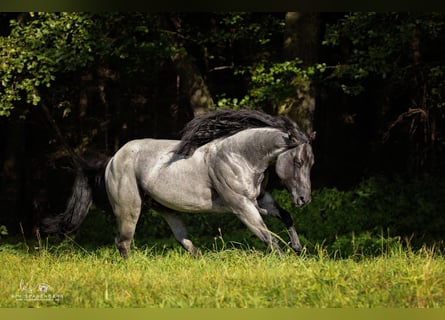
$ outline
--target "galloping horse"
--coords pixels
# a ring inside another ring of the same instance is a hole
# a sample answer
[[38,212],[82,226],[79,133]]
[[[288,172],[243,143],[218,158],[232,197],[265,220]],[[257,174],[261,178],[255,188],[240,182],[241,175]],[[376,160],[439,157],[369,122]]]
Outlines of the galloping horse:
[[310,173],[314,160],[311,144],[312,138],[303,133],[293,121],[283,116],[274,117],[258,111],[246,110],[240,111],[225,110],[212,112],[196,117],[185,126],[181,140],[142,139],[130,141],[120,148],[110,160],[78,170],[71,198],[64,213],[42,220],[42,230],[51,233],[68,233],[76,230],[87,214],[92,202],[91,180],[88,175],[100,173],[105,167],[104,175],[107,194],[118,223],[118,234],[116,244],[122,256],[127,257],[141,210],[142,200],[144,193],[157,204],[156,209],[169,225],[177,241],[191,254],[196,255],[198,251],[189,238],[180,213],[230,212],[235,214],[253,233],[267,245],[282,253],[276,237],[270,232],[262,219],[262,215],[274,216],[283,221],[288,230],[293,250],[298,253],[302,248],[290,214],[278,206],[266,189],[268,169],[274,165],[276,173],[290,193],[294,204],[299,207],[311,202],[311,188]]

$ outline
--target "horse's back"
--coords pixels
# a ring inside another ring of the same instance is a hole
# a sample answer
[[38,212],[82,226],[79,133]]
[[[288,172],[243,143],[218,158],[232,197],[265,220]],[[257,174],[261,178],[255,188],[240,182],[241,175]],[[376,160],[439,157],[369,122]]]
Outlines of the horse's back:
[[127,169],[128,170],[134,170],[141,156],[145,162],[149,161],[148,162],[157,160],[160,154],[167,154],[173,150],[178,143],[178,141],[172,140],[167,140],[153,139],[148,138],[142,139],[132,140],[123,145],[115,154],[112,158],[110,162],[110,169],[113,164]]
[[143,162],[142,167],[150,168],[154,166],[158,160],[161,154],[166,154],[176,146],[178,142],[173,140],[160,140],[147,138],[145,139],[132,140],[123,145],[110,160],[105,171],[105,178],[106,186],[109,191],[122,187],[137,189],[139,184],[137,175],[141,168],[141,162]]
[[149,138],[141,139],[132,140],[123,145],[116,153],[114,157],[126,157],[133,158],[138,155],[142,153],[147,153],[155,154],[161,152],[172,152],[179,142],[180,141],[174,140],[155,139]]

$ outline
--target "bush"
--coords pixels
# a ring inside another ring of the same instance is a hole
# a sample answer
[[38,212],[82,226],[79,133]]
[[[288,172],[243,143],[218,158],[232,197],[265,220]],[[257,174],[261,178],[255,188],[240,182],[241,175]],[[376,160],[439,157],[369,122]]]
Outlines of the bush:
[[0,225],[0,240],[2,236],[7,236],[8,234],[8,232],[6,226],[2,225]]
[[424,243],[431,243],[444,239],[445,233],[445,218],[442,213],[445,203],[445,182],[431,178],[423,180],[407,181],[398,180],[393,181],[380,177],[373,177],[362,182],[353,190],[343,191],[333,188],[324,188],[313,191],[313,200],[311,204],[301,209],[294,208],[287,191],[276,191],[274,195],[278,202],[294,216],[297,230],[312,242],[324,242],[328,245],[336,244],[334,248],[339,249],[340,243],[344,243],[346,238],[350,241],[354,234],[361,235],[355,240],[375,237],[376,241],[381,238],[382,232],[390,238],[395,237],[410,238],[412,245],[418,246]]

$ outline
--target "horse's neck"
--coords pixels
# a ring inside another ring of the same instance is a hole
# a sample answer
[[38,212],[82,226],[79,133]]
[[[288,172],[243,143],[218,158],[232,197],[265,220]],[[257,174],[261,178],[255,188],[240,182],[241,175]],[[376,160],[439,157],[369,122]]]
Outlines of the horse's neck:
[[227,138],[221,140],[220,143],[222,148],[226,148],[231,152],[235,152],[242,156],[253,165],[260,170],[266,170],[270,163],[275,160],[278,155],[282,150],[276,144],[276,137],[283,134],[279,130],[270,128],[257,128],[253,129],[247,129]]

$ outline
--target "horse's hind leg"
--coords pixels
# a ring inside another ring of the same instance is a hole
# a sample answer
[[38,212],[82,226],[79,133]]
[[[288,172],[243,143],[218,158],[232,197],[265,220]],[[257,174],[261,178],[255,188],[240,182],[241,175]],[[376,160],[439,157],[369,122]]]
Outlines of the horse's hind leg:
[[177,241],[190,253],[195,256],[199,256],[199,250],[194,246],[192,242],[189,238],[188,233],[182,219],[176,212],[166,208],[157,209],[159,213],[166,221],[170,227]]
[[128,258],[130,250],[132,240],[134,236],[135,231],[137,222],[140,214],[140,206],[133,202],[133,206],[127,208],[119,206],[114,208],[114,212],[118,222],[118,234],[115,240],[116,245],[122,257]]
[[131,242],[135,233],[136,225],[140,215],[142,200],[134,175],[130,175],[116,169],[114,170],[109,170],[106,174],[106,186],[108,197],[114,213],[117,219],[118,227],[118,235],[116,238],[116,245],[122,257],[127,258],[129,254]]

